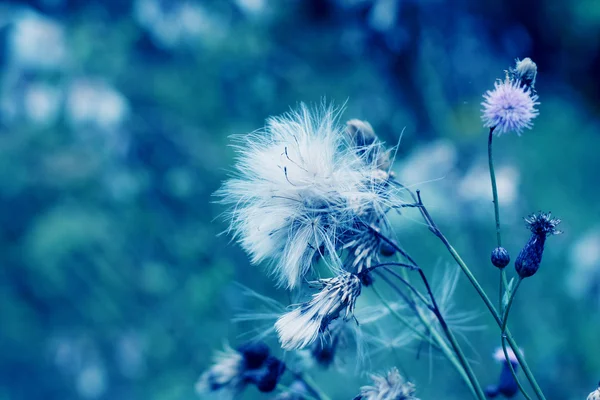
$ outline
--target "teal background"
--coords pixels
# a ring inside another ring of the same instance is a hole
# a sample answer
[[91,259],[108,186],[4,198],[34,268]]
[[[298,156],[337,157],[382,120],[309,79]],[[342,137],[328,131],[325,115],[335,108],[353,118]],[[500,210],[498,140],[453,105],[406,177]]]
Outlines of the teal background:
[[[227,226],[212,195],[232,169],[234,154],[227,136],[257,130],[268,116],[281,114],[300,102],[317,103],[324,99],[346,108],[341,119],[366,119],[389,145],[400,144],[394,170],[403,183],[422,190],[425,204],[493,299],[497,299],[498,272],[488,261],[495,243],[493,215],[486,165],[486,132],[480,121],[481,96],[516,58],[531,57],[538,65],[539,115],[532,131],[499,137],[495,145],[505,246],[514,258],[529,237],[521,218],[537,210],[551,211],[562,220],[563,235],[549,239],[540,272],[523,283],[511,313],[511,327],[548,399],[584,399],[600,379],[600,208],[599,201],[600,3],[593,1],[529,1],[361,0],[115,1],[40,0],[28,2],[1,1],[0,10],[0,399],[193,399],[195,379],[210,365],[211,354],[226,342],[237,346],[251,327],[230,321],[237,313],[253,306],[234,281],[287,304],[289,297],[224,234]],[[358,376],[351,373],[355,360],[348,358],[345,372],[314,370],[310,374],[333,399],[350,399],[367,380],[365,373],[398,365],[408,372],[423,399],[462,399],[468,395],[453,369],[439,357],[414,343],[371,359]],[[501,367],[490,358],[499,341],[498,331],[465,278],[454,295],[455,309],[479,314],[474,323],[488,328],[466,333],[468,354],[483,385],[495,383]],[[416,213],[393,219],[399,239],[431,276],[441,276],[452,260],[438,241],[422,226]],[[243,398],[263,398],[251,388]],[[362,300],[373,302],[370,292]]]

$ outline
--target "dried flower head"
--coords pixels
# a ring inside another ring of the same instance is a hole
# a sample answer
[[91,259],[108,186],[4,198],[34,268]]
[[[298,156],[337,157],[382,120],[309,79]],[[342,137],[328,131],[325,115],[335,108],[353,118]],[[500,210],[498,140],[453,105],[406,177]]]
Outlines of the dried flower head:
[[530,129],[533,125],[532,121],[539,113],[535,106],[539,104],[537,95],[532,93],[530,89],[519,84],[521,82],[508,80],[495,82],[495,86],[494,90],[488,91],[484,95],[482,118],[485,127],[493,128],[497,136],[511,131],[520,134],[524,128]]
[[312,300],[301,304],[296,308],[280,317],[275,324],[276,329],[283,349],[291,350],[304,348],[314,342],[320,333],[326,330],[330,322],[338,318],[341,312],[344,311],[344,320],[350,319],[353,315],[356,300],[361,292],[361,281],[356,275],[344,272],[334,278],[322,279],[312,284],[321,290],[312,296]]
[[364,146],[360,152],[343,132],[344,128],[337,125],[336,111],[326,107],[311,111],[303,104],[298,111],[269,119],[264,130],[242,137],[237,148],[239,156],[236,166],[237,176],[225,182],[218,194],[223,202],[233,207],[228,214],[234,234],[254,263],[269,260],[280,285],[295,288],[317,259],[324,259],[329,267],[337,274],[342,264],[338,254],[342,235],[352,231],[367,213],[385,214],[390,205],[390,193],[393,188],[382,184],[385,179],[376,163],[379,143]]
[[415,386],[411,383],[406,381],[400,374],[398,370],[394,367],[386,375],[371,375],[371,377],[373,384],[369,386],[365,386],[361,388],[360,393],[354,400],[419,400],[414,396],[415,392]]

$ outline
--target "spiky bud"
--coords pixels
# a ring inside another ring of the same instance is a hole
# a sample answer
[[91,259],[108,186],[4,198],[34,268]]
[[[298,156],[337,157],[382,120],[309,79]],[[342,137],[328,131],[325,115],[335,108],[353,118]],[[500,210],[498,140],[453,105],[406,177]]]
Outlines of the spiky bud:
[[555,228],[561,221],[560,219],[552,218],[551,213],[537,213],[525,218],[526,225],[531,230],[532,234],[524,247],[519,254],[515,262],[515,267],[517,272],[521,278],[529,277],[535,274],[539,268],[542,259],[546,238],[549,236],[562,233]]
[[492,251],[491,256],[491,261],[494,266],[501,269],[505,267],[509,264],[510,260],[510,256],[508,252],[505,248],[501,247],[497,247]]

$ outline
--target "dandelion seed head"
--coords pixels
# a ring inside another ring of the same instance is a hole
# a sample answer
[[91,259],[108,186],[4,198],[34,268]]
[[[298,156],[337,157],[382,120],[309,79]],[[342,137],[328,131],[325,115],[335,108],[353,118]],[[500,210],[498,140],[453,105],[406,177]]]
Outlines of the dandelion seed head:
[[518,81],[505,80],[505,81],[496,81],[494,90],[488,91],[484,94],[484,98],[482,114],[482,118],[485,127],[494,128],[494,132],[498,135],[509,132],[514,132],[519,135],[525,129],[531,129],[533,125],[533,120],[539,113],[535,107],[539,104],[537,95],[532,93],[529,88],[522,87]]
[[275,326],[282,348],[286,350],[294,350],[301,349],[313,343],[317,338],[320,332],[324,332],[332,321],[338,318],[343,311],[343,320],[349,320],[353,315],[356,300],[361,292],[361,281],[356,275],[344,272],[334,278],[322,279],[313,284],[321,290],[312,296],[310,301],[300,304],[296,308],[280,317],[276,322]]
[[398,370],[394,367],[386,375],[371,375],[372,385],[361,387],[360,394],[356,399],[361,400],[419,400],[414,396],[415,392],[415,385],[406,381],[400,374]]
[[299,110],[268,119],[265,129],[240,138],[237,148],[238,158],[235,167],[236,175],[224,183],[218,194],[222,202],[231,206],[228,216],[231,229],[254,263],[269,261],[274,275],[280,284],[289,288],[295,288],[317,259],[323,259],[334,273],[339,273],[342,264],[337,253],[341,236],[352,229],[363,216],[370,212],[384,213],[391,203],[389,193],[393,188],[383,186],[384,179],[371,153],[379,151],[380,143],[368,145],[368,151],[358,152],[344,133],[344,127],[337,126],[337,111],[328,106],[314,111],[303,105]]

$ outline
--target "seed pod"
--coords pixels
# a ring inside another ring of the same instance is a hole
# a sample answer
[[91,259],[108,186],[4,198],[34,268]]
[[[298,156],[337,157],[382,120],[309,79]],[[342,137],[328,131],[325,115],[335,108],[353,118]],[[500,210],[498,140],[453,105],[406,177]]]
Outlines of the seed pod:
[[497,247],[492,251],[491,256],[491,260],[492,264],[498,268],[502,268],[501,269],[505,267],[509,264],[510,260],[510,256],[508,252],[505,248],[501,247]]

